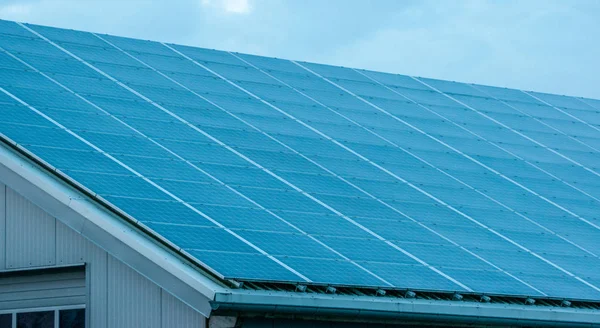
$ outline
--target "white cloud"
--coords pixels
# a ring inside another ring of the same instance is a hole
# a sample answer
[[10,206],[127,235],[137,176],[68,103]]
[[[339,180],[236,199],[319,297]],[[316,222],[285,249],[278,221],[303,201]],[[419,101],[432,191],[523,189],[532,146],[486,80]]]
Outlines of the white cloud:
[[251,12],[251,6],[249,0],[201,0],[200,4],[204,7],[208,7],[217,8],[227,13],[238,14],[247,14]]
[[224,0],[223,2],[224,8],[227,12],[238,13],[242,14],[249,13],[251,8],[248,0]]

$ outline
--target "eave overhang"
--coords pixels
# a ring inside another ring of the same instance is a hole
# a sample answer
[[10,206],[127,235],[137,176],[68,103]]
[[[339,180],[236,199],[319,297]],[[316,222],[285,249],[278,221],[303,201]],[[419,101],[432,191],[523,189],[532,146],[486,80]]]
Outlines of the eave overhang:
[[0,181],[24,196],[41,208],[88,239],[207,317],[212,314],[261,315],[301,316],[306,318],[377,322],[413,321],[418,322],[450,322],[460,324],[517,325],[564,327],[600,327],[600,307],[575,308],[558,306],[452,301],[436,299],[411,299],[407,298],[346,295],[232,288],[231,282],[222,280],[187,260],[163,242],[147,234],[142,227],[137,227],[101,202],[90,196],[68,181],[57,171],[23,148],[7,139],[0,138]]
[[44,166],[18,145],[0,142],[0,181],[8,186],[54,217],[116,258],[123,262],[207,317],[210,315],[211,309],[209,301],[214,299],[216,293],[227,290],[222,282],[210,275],[206,274],[172,250],[149,236],[139,229],[65,181],[50,168]]
[[243,315],[290,316],[298,318],[348,321],[393,323],[398,322],[431,322],[471,325],[531,326],[542,327],[600,327],[600,310],[531,305],[484,303],[457,301],[391,298],[384,297],[333,295],[239,290],[225,293],[216,293],[215,299],[212,303],[214,314],[233,315]]

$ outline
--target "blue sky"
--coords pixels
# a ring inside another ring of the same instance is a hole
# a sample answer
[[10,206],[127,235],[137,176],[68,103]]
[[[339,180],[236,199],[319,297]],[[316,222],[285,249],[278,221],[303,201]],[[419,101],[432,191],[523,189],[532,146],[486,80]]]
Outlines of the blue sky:
[[0,18],[26,22],[219,49],[420,76],[595,98],[600,98],[600,0],[518,0],[425,1],[377,0],[155,0],[0,0]]

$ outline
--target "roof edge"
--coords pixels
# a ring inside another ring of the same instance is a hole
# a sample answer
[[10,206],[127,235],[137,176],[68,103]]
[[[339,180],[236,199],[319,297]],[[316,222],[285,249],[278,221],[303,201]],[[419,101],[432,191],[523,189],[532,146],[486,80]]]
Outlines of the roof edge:
[[479,303],[430,299],[415,299],[369,296],[290,292],[286,291],[242,289],[232,289],[201,271],[164,245],[108,209],[100,201],[90,197],[65,181],[50,167],[44,167],[43,160],[39,162],[18,145],[0,142],[0,176],[4,183],[89,240],[207,317],[214,313],[230,313],[291,315],[310,318],[339,318],[345,320],[394,322],[398,320],[451,322],[467,324],[510,325],[531,324],[537,326],[568,327],[600,327],[600,312],[596,309],[567,308],[563,307],[492,303]]
[[123,262],[207,317],[211,311],[209,301],[214,299],[216,293],[227,291],[226,286],[211,276],[204,274],[183,258],[109,210],[104,205],[68,184],[50,168],[43,167],[43,161],[37,163],[17,144],[8,144],[0,137],[0,161],[0,175],[2,182],[25,197],[48,213],[110,254]]
[[288,315],[310,319],[321,318],[369,322],[420,321],[465,324],[500,325],[527,325],[553,327],[600,327],[600,311],[591,309],[581,309],[532,305],[481,303],[454,301],[414,299],[403,299],[369,296],[355,296],[263,291],[253,291],[235,290],[237,291],[216,294],[212,306],[215,314],[226,314],[237,313],[267,315]]

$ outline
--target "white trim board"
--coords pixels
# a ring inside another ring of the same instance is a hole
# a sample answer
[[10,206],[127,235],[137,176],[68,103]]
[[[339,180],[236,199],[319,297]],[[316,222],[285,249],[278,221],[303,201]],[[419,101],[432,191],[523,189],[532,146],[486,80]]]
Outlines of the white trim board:
[[216,292],[227,292],[225,287],[193,267],[168,249],[128,224],[107,209],[99,206],[96,202],[38,166],[0,142],[0,181],[28,199],[33,203],[113,256],[126,264],[197,311],[208,317],[211,311],[210,302],[214,297]]

